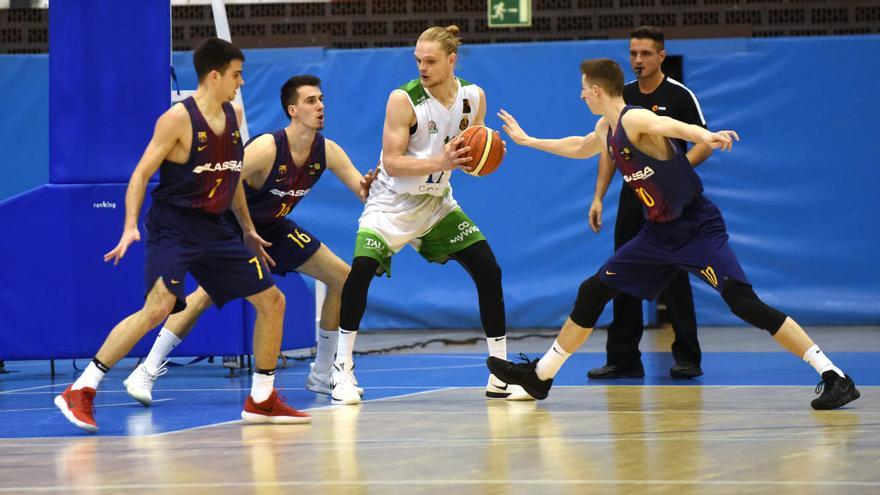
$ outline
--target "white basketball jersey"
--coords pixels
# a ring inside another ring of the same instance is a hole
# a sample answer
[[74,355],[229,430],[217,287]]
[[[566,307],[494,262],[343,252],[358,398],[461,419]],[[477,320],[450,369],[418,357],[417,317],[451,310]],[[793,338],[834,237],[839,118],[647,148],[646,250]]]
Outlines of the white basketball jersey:
[[[405,155],[420,158],[426,158],[442,153],[446,143],[456,137],[474,122],[480,106],[480,94],[478,86],[457,77],[458,90],[455,101],[450,108],[446,108],[421,85],[419,79],[415,79],[398,88],[406,92],[416,115],[417,121],[415,128],[410,130],[410,140]],[[397,177],[389,176],[381,162],[380,154],[380,173],[379,178],[388,188],[397,193],[418,194],[427,194],[440,197],[451,190],[450,182],[451,170],[423,176]]]

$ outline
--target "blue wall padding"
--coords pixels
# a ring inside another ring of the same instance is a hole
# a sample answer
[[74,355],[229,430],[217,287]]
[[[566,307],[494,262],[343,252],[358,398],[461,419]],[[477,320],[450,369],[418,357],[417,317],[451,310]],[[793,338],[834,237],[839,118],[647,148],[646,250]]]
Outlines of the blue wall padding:
[[[143,242],[134,244],[118,266],[104,263],[102,257],[118,243],[124,216],[125,184],[103,185],[46,185],[0,203],[0,223],[7,233],[15,232],[0,247],[0,273],[4,274],[0,292],[0,359],[31,359],[93,356],[113,326],[126,316],[142,307],[144,293],[143,261]],[[175,351],[173,355],[223,355],[246,354],[251,352],[250,324],[245,317],[243,301],[232,301],[220,311],[209,309],[190,335]],[[285,335],[284,348],[301,348],[314,344],[314,299],[298,274],[284,280],[290,324]],[[135,349],[131,355],[142,356],[148,354],[153,338],[147,337]],[[188,289],[195,289],[194,281],[188,280]],[[141,222],[142,240],[146,230]]]
[[[717,153],[698,169],[709,197],[722,208],[731,234],[731,242],[759,296],[807,325],[880,324],[880,267],[872,261],[880,257],[873,179],[878,162],[873,144],[877,139],[876,113],[880,110],[880,90],[871,82],[880,78],[880,64],[865,63],[880,49],[880,36],[830,38],[697,40],[667,42],[667,52],[684,56],[685,81],[698,95],[711,128],[737,129],[743,139],[731,153]],[[587,214],[595,183],[596,159],[581,161],[561,159],[509,143],[508,155],[499,172],[482,179],[459,174],[452,180],[456,198],[486,234],[503,269],[509,327],[558,326],[568,314],[580,282],[595,271],[610,253],[620,178],[616,178],[605,200],[604,230],[597,236],[588,229]],[[342,51],[307,49],[247,51],[243,91],[252,135],[287,125],[277,97],[281,84],[294,73],[311,72],[323,78],[327,114],[325,134],[340,143],[361,170],[375,166],[380,150],[385,103],[390,90],[417,75],[411,48]],[[628,71],[626,40],[513,45],[463,46],[458,74],[479,84],[488,91],[488,126],[501,127],[495,113],[501,106],[512,112],[532,135],[547,137],[584,134],[597,122],[580,99],[579,62],[585,58],[614,56]],[[453,263],[447,266],[429,265],[408,247],[394,258],[394,278],[374,280],[362,328],[478,328],[476,290],[465,272]],[[350,260],[361,204],[329,173],[292,215],[344,259]],[[699,325],[740,324],[712,289],[693,278]],[[173,56],[184,90],[195,87],[189,53]],[[122,213],[104,243],[96,243],[94,251],[100,255],[115,244]],[[49,269],[41,282],[48,285],[63,275]],[[128,284],[140,288],[140,264]],[[35,243],[42,254],[51,248]]]
[[155,119],[168,107],[169,97],[170,33],[170,7],[168,2],[157,1],[135,2],[109,2],[102,0],[55,2],[50,10],[50,134],[51,152],[50,181],[54,183],[91,183],[126,182],[151,136]]
[[0,175],[3,179],[0,183],[0,199],[6,198],[48,182],[48,158],[49,154],[48,137],[48,103],[49,67],[47,55],[0,55],[0,106],[3,110],[3,116],[0,120],[0,147],[4,154],[4,159],[0,161]]

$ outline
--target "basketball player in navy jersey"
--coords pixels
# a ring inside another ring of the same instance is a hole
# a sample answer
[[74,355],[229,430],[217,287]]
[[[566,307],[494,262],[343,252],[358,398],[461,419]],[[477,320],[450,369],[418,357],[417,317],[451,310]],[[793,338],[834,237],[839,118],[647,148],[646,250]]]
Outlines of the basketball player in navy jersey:
[[[275,287],[264,260],[266,243],[258,236],[248,215],[243,188],[239,187],[243,147],[239,130],[240,114],[230,103],[244,82],[242,78],[243,53],[231,43],[214,38],[202,42],[193,53],[193,62],[200,82],[195,95],[175,105],[157,119],[153,136],[130,179],[126,194],[125,227],[118,245],[103,257],[117,264],[132,243],[140,240],[138,219],[149,178],[159,169],[160,177],[146,221],[147,231],[145,279],[147,291],[144,306],[115,326],[92,361],[77,380],[55,399],[55,404],[71,423],[89,432],[97,432],[93,403],[98,385],[108,371],[149,331],[171,314],[185,308],[183,281],[187,272],[191,273],[219,307],[235,298],[246,297],[257,311],[253,343],[256,365],[251,392],[246,400],[242,414],[244,421],[275,423],[307,423],[311,417],[286,405],[273,387],[275,366],[280,346],[285,302],[283,294]],[[225,215],[233,202],[248,246],[257,256],[248,250]]]
[[[638,78],[624,86],[623,95],[625,103],[650,109],[656,114],[706,128],[707,124],[695,94],[681,83],[663,73],[662,66],[666,56],[664,32],[655,26],[641,26],[629,34],[630,67]],[[606,365],[588,371],[588,377],[592,379],[606,379],[643,377],[644,373],[639,345],[644,329],[641,301],[623,292],[613,300],[613,319],[608,328],[606,347]],[[674,363],[669,372],[672,378],[694,378],[702,375],[701,356],[692,291],[687,272],[681,269],[657,298],[666,305],[666,314],[673,330],[674,340],[671,346]],[[620,191],[614,233],[614,245],[617,250],[635,236],[644,224],[642,202],[630,188],[624,185]],[[614,175],[614,167],[608,154],[602,153],[599,158],[596,187],[589,212],[591,229],[598,233],[600,229],[604,195]],[[702,143],[688,149],[686,141],[674,139],[672,143],[683,150],[692,166],[697,167],[711,156],[712,149]]]
[[[324,105],[320,79],[309,74],[291,77],[280,90],[281,107],[290,120],[288,127],[258,136],[245,147],[242,169],[242,177],[250,215],[259,236],[270,244],[266,249],[272,274],[283,275],[297,270],[326,284],[328,289],[321,313],[317,354],[306,383],[308,390],[331,395],[330,374],[337,343],[341,290],[351,268],[311,233],[287,217],[295,207],[312,189],[328,168],[362,201],[366,199],[374,174],[361,175],[342,148],[335,142],[325,138],[320,131],[324,128]],[[167,356],[190,331],[203,312],[213,304],[209,295],[201,287],[187,297],[187,309],[171,316],[160,332],[148,356],[125,381],[126,392],[146,407],[152,403],[152,390],[155,380],[165,372],[163,365]]]
[[622,247],[600,267],[599,271],[581,285],[573,309],[552,346],[542,358],[519,364],[491,357],[487,361],[489,369],[503,381],[520,385],[536,399],[546,399],[554,377],[566,359],[586,341],[606,303],[623,292],[642,299],[653,299],[681,269],[689,270],[719,292],[734,314],[750,324],[768,331],[781,346],[811,364],[821,376],[824,392],[810,404],[816,409],[834,409],[860,397],[852,379],[836,367],[793,319],[762,302],[754,292],[729,245],[725,224],[717,207],[703,195],[702,184],[682,150],[671,143],[670,138],[705,144],[715,149],[729,150],[738,136],[734,131],[711,132],[699,126],[686,124],[639,107],[627,106],[622,98],[623,74],[618,64],[610,59],[595,59],[582,62],[582,97],[593,114],[601,115],[593,131],[584,137],[576,136],[559,139],[535,139],[526,134],[511,115],[502,110],[499,115],[505,123],[504,129],[516,143],[571,158],[587,158],[607,151],[626,182],[643,202],[646,222],[635,238]]

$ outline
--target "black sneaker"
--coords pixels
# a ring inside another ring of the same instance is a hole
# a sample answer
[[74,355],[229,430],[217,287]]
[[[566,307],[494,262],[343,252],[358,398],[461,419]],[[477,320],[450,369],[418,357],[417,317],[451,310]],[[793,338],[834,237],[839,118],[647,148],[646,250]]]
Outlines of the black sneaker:
[[680,363],[676,362],[670,369],[670,376],[675,379],[692,379],[703,375],[702,367],[689,363]]
[[524,359],[525,363],[514,363],[491,356],[487,360],[487,365],[493,375],[505,383],[519,385],[531,396],[538,400],[542,400],[546,398],[552,385],[553,380],[540,380],[537,375],[535,370],[538,359],[530,361],[524,354],[519,355]]
[[842,379],[836,372],[828,370],[822,374],[822,381],[817,384],[816,393],[821,395],[812,401],[811,405],[814,409],[821,410],[828,410],[838,408],[860,397],[860,393],[855,387],[853,380],[846,374]]
[[593,379],[608,379],[631,378],[640,378],[645,376],[644,369],[640,361],[637,366],[629,367],[624,367],[617,365],[608,364],[602,367],[590,370],[587,374],[588,378]]

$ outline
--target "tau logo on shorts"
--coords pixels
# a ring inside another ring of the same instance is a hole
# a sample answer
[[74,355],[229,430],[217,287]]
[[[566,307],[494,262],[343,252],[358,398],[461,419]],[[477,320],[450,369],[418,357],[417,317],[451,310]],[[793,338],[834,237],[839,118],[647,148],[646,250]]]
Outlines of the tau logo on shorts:
[[428,124],[428,128],[429,134],[437,134],[438,130],[437,125],[435,121],[431,120]]
[[461,120],[459,126],[460,130],[464,131],[469,125],[469,118],[465,115]]
[[380,242],[374,239],[367,238],[365,239],[364,248],[369,249],[375,250],[380,252],[384,250],[384,245]]
[[207,140],[207,132],[205,131],[199,131],[197,134],[197,138],[200,143],[205,143]]

